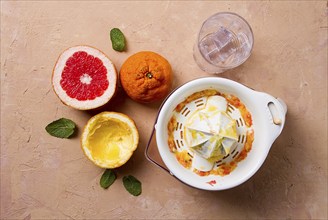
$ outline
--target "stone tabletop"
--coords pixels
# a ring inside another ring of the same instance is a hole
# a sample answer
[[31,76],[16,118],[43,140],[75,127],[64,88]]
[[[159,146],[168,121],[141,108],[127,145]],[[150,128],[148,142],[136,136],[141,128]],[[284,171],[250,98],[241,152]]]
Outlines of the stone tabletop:
[[[1,219],[162,219],[327,219],[327,29],[327,1],[262,2],[258,1],[108,1],[1,1]],[[202,22],[211,15],[221,11],[235,12],[245,18],[252,27],[255,39],[252,55],[243,65],[216,76],[231,79],[284,100],[289,105],[284,130],[272,147],[264,164],[254,176],[242,185],[226,191],[211,192],[194,189],[181,183],[148,161],[143,154],[150,136],[160,103],[150,104],[140,104],[133,101],[120,88],[117,95],[103,110],[121,112],[133,117],[140,132],[140,143],[132,158],[122,167],[116,170],[119,179],[106,191],[100,187],[99,180],[104,170],[97,167],[85,157],[80,147],[81,132],[88,119],[100,111],[78,111],[63,105],[52,90],[51,81],[52,70],[59,54],[68,47],[82,44],[96,47],[109,56],[118,70],[127,57],[139,51],[148,50],[160,53],[170,62],[174,73],[174,88],[190,80],[211,75],[201,71],[193,60],[192,49]],[[44,128],[47,124],[61,117],[69,118],[77,123],[78,133],[72,139],[58,139],[47,134]],[[126,52],[120,53],[112,50],[108,32],[115,27],[119,27],[126,36],[128,47]],[[123,188],[122,177],[131,174],[142,182],[142,194],[137,197],[131,195]]]

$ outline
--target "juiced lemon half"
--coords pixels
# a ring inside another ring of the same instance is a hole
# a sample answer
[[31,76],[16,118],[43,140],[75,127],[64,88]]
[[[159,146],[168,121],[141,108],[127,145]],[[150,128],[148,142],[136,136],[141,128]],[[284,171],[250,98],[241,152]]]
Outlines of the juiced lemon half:
[[115,112],[103,112],[96,115],[90,119],[85,127],[81,138],[82,148],[86,156],[95,164],[103,168],[116,168],[121,166],[128,161],[138,146],[139,136],[136,126],[133,120],[124,114]]

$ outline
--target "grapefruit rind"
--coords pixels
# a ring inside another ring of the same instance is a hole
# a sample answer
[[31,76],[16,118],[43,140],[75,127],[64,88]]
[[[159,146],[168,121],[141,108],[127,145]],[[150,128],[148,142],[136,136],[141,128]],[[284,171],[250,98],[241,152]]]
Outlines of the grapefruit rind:
[[[99,50],[89,46],[76,46],[67,49],[60,55],[56,64],[53,71],[52,81],[52,85],[54,90],[56,94],[59,98],[64,104],[79,110],[88,110],[97,108],[106,104],[112,98],[116,91],[117,85],[117,81],[118,75],[114,65],[110,60],[104,53]],[[80,101],[74,98],[69,97],[63,89],[60,84],[61,76],[64,69],[67,61],[74,53],[79,51],[83,51],[91,55],[100,59],[103,63],[107,70],[107,79],[109,83],[109,86],[102,96],[97,97],[93,100]]]
[[[136,126],[134,121],[128,116],[124,114],[115,112],[102,112],[92,117],[87,123],[83,131],[81,138],[81,146],[84,153],[87,157],[90,160],[96,165],[103,168],[111,169],[119,167],[125,164],[131,157],[136,149],[138,145],[139,139],[139,134]],[[88,146],[88,140],[90,136],[90,132],[93,126],[96,126],[98,121],[105,120],[118,120],[123,123],[125,123],[131,130],[132,137],[133,143],[127,151],[126,149],[122,155],[121,153],[119,160],[115,161],[107,160],[100,160],[95,158],[92,151],[92,146]]]

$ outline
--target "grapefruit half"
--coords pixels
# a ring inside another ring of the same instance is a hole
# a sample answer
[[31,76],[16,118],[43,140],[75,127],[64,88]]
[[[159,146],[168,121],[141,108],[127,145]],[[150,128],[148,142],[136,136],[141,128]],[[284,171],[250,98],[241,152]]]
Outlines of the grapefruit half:
[[94,109],[104,105],[112,98],[115,93],[117,85],[117,73],[115,68],[110,59],[106,57],[106,55],[97,49],[89,46],[76,46],[67,49],[60,55],[53,71],[52,82],[53,88],[56,94],[63,103],[76,109],[85,110]]

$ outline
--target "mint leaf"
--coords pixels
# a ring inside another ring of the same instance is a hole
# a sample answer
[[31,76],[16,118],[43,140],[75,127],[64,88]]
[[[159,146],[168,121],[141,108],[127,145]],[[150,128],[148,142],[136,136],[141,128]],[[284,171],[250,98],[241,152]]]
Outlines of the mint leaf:
[[112,48],[117,51],[121,52],[124,51],[125,47],[125,38],[123,34],[120,29],[116,28],[113,28],[110,32],[110,37],[112,44]]
[[61,118],[47,125],[45,129],[51,135],[60,138],[68,138],[74,133],[76,125],[75,124],[72,120],[64,118]]
[[113,184],[116,179],[116,176],[113,170],[107,169],[106,169],[102,176],[100,180],[100,185],[105,189],[106,189],[111,185]]
[[135,196],[137,196],[141,194],[142,190],[141,186],[141,182],[137,179],[134,177],[130,175],[123,177],[123,184],[126,190],[131,194]]

